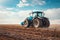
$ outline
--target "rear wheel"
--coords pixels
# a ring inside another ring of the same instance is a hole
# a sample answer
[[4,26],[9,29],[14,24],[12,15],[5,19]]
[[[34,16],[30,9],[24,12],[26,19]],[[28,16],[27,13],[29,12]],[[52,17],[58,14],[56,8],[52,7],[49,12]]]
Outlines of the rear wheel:
[[44,20],[43,23],[44,28],[45,27],[49,27],[50,25],[50,23],[48,19],[42,19]]
[[30,22],[27,18],[24,22],[24,26],[23,24],[24,27],[29,27],[30,26]]
[[37,28],[42,26],[42,22],[41,19],[37,18],[33,20],[33,25],[36,29]]

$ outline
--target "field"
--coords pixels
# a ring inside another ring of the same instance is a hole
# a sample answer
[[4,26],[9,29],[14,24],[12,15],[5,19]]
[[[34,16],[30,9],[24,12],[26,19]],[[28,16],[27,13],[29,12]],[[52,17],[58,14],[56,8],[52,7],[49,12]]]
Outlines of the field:
[[47,28],[25,28],[21,26],[18,24],[0,24],[0,40],[60,40],[60,25],[58,24],[53,24],[49,26],[51,27]]

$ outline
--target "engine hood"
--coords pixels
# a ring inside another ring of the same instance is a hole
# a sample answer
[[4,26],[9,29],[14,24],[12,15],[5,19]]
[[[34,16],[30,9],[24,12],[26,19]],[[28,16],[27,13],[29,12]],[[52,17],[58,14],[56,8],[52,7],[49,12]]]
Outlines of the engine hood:
[[31,16],[27,18],[29,20],[33,20],[33,17]]

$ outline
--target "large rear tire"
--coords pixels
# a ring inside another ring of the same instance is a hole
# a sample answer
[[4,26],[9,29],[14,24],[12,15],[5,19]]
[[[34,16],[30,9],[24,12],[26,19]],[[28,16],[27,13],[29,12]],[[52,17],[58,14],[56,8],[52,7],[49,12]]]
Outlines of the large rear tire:
[[34,19],[33,20],[33,25],[36,29],[37,28],[42,26],[42,20],[38,18]]
[[29,27],[30,26],[30,22],[27,18],[24,22],[24,26],[23,24],[24,27]]
[[48,19],[42,19],[44,20],[43,23],[43,27],[49,27],[50,25],[50,23]]

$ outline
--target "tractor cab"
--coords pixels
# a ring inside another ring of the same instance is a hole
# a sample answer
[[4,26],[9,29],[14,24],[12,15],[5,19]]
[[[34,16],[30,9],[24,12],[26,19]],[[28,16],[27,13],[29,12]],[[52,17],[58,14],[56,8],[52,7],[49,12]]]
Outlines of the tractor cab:
[[44,17],[45,14],[42,12],[40,11],[36,11],[29,14],[31,15],[28,17],[28,20],[34,20],[32,19],[36,18]]
[[44,13],[39,11],[35,11],[37,12],[32,12],[32,16],[35,17],[44,17]]

